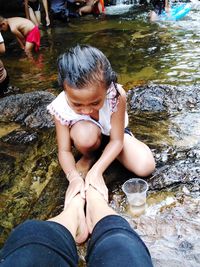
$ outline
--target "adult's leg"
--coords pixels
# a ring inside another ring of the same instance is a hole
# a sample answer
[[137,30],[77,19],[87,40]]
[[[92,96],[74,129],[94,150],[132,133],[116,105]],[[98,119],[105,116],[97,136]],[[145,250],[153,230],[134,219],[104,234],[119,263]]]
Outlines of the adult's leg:
[[130,266],[139,267],[153,267],[150,255],[148,250],[144,243],[138,235],[130,226],[127,221],[120,216],[116,215],[115,211],[111,209],[100,194],[94,189],[91,186],[86,193],[87,207],[87,221],[89,225],[90,231],[92,230],[92,235],[89,243],[87,255],[86,259],[88,267],[114,267],[118,266],[123,267],[132,267]]
[[143,143],[134,137],[126,133],[124,135],[124,144],[123,148],[121,152],[117,158],[127,169],[135,173],[136,175],[145,177],[146,176],[147,176],[153,172],[155,168],[155,161],[152,153],[148,146]]
[[76,267],[78,263],[78,258],[75,241],[73,240],[77,238],[77,230],[79,230],[79,235],[78,239],[82,239],[82,243],[87,238],[87,234],[83,233],[88,230],[85,221],[83,206],[84,208],[84,202],[78,194],[71,202],[69,206],[62,213],[48,221],[39,221],[35,220],[27,221],[16,228],[11,234],[1,251],[0,260],[1,267],[53,267],[57,266],[64,267]]
[[[28,8],[29,12],[29,16],[31,21],[37,26],[39,26],[39,25],[41,21],[40,16],[39,17],[37,13],[37,17],[36,15],[32,8],[30,7]],[[39,12],[40,14],[40,11],[36,11]]]
[[37,25],[35,26],[40,26],[41,22],[41,12],[42,11],[39,10],[35,11],[35,16],[37,20]]
[[46,26],[49,26],[50,25],[50,21],[48,7],[48,1],[46,0],[42,0],[44,8],[46,21]]

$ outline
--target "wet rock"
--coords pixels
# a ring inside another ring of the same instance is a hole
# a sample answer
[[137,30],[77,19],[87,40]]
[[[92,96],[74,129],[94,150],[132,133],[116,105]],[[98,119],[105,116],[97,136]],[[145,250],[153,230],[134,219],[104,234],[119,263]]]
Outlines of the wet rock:
[[200,165],[192,162],[187,162],[186,164],[183,160],[183,162],[177,162],[173,164],[169,165],[166,165],[162,168],[158,168],[152,177],[148,180],[150,184],[150,188],[153,190],[159,190],[164,188],[167,189],[172,190],[172,188],[176,188],[179,187],[184,184],[187,184],[187,187],[190,192],[194,192],[198,195],[200,194],[199,190],[196,189],[200,187],[200,182],[199,177]]
[[46,106],[56,97],[48,92],[39,92],[34,92],[22,94],[13,95],[5,97],[0,100],[0,121],[5,122],[18,122],[27,127],[34,128],[42,128],[46,127],[49,128],[54,126],[52,118],[48,112],[47,113]]
[[[155,267],[177,267],[200,266],[200,229],[199,225],[200,195],[200,136],[199,132],[200,120],[200,101],[199,87],[176,87],[164,85],[151,85],[136,88],[128,92],[128,96],[130,100],[130,123],[136,136],[151,146],[157,165],[156,170],[151,176],[144,178],[149,182],[148,203],[146,213],[139,218],[132,218],[127,211],[127,202],[121,188],[122,182],[136,175],[129,172],[116,161],[111,164],[104,174],[106,182],[109,188],[111,206],[128,220],[133,228],[140,234],[150,250]],[[57,160],[57,154],[55,136],[52,119],[46,111],[46,105],[53,100],[55,96],[42,92],[35,92],[22,95],[10,96],[0,100],[0,121],[11,122],[18,122],[20,127],[3,136],[0,143],[3,163],[9,162],[2,172],[0,203],[3,203],[0,213],[0,229],[1,233],[0,244],[1,245],[13,227],[28,218],[44,219],[55,214],[62,209],[65,191],[67,187],[67,182]]]
[[152,257],[153,263],[155,267],[164,267],[168,266],[181,267],[189,267],[187,266],[195,267],[200,266],[200,220],[200,197],[192,197],[189,195],[179,194],[177,190],[166,191],[166,189],[160,190],[156,192],[149,191],[148,193],[146,210],[144,214],[139,217],[133,217],[129,211],[129,206],[126,197],[122,191],[120,183],[113,185],[110,204],[116,211],[124,217],[142,238],[148,247]]
[[1,138],[2,142],[14,145],[25,144],[30,144],[37,141],[38,140],[38,136],[36,132],[32,133],[30,133],[24,130],[17,130],[15,131],[14,131],[4,137]]
[[7,90],[3,91],[1,95],[0,96],[1,97],[9,96],[10,95],[20,93],[20,89],[18,87],[10,85],[11,86],[8,86]]
[[199,204],[200,199],[198,198],[183,197],[180,199],[173,197],[173,202],[167,202],[168,197],[157,203],[149,204],[145,212],[147,213],[138,218],[133,218],[123,211],[120,212],[124,216],[143,239],[149,248],[152,258],[155,267],[164,267],[168,266],[181,267],[189,267],[187,266],[195,267],[200,266],[200,251],[200,245]]
[[22,144],[12,144],[0,142],[0,150],[4,152],[0,154],[1,165],[0,172],[0,187],[1,191],[0,198],[0,229],[1,233],[0,238],[0,247],[1,247],[11,230],[21,222],[29,218],[37,218],[46,219],[49,217],[53,216],[54,212],[57,212],[57,207],[63,208],[59,205],[63,204],[64,193],[67,187],[67,181],[57,161],[57,154],[55,148],[55,137],[53,129],[49,129],[48,132],[41,132],[37,142]]
[[151,111],[158,112],[165,111],[164,100],[164,90],[152,89],[153,93],[153,95],[147,87],[148,93],[148,97],[146,97],[146,90],[138,88],[132,92],[130,92],[134,94],[131,96],[130,109],[132,110],[147,111]]
[[160,85],[150,84],[146,86],[140,86],[135,88],[129,91],[130,103],[130,109],[133,111],[140,111],[145,112],[143,111],[154,112],[166,112],[169,114],[179,111],[191,111],[195,109],[195,111],[200,110],[200,86],[198,85],[194,86],[190,86],[178,88],[176,86],[164,85]]
[[181,251],[187,252],[188,250],[192,250],[194,246],[189,242],[186,240],[184,240],[180,242],[179,246],[178,246]]
[[0,191],[1,191],[7,187],[10,186],[11,182],[13,178],[13,171],[15,164],[15,158],[13,156],[7,155],[4,153],[0,153],[0,161],[1,165],[0,172]]

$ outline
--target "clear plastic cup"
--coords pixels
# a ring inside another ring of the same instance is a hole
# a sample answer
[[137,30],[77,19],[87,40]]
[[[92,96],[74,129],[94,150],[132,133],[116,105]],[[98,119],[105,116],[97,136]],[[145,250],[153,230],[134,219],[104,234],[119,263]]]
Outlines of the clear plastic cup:
[[149,187],[147,182],[145,180],[138,178],[132,178],[128,180],[122,185],[122,189],[124,193],[125,193],[129,204],[129,208],[130,212],[133,216],[139,216],[145,212],[146,204],[146,198],[147,192]]

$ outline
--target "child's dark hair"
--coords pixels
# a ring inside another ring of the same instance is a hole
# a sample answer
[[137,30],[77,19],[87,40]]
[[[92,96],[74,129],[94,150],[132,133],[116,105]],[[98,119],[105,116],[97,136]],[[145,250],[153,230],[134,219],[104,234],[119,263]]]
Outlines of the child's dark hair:
[[4,17],[0,15],[0,24],[2,24],[5,19]]
[[117,74],[113,70],[109,61],[105,55],[98,49],[94,47],[87,45],[78,45],[68,50],[68,52],[63,54],[59,56],[58,61],[59,84],[63,86],[64,81],[71,87],[80,89],[84,87],[89,84],[100,83],[108,88],[113,81],[115,87],[116,87],[115,83],[117,82]]

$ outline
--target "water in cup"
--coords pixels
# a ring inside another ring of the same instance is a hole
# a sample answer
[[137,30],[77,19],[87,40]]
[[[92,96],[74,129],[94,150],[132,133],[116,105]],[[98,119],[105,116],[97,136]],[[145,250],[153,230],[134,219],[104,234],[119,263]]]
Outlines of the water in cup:
[[146,194],[148,189],[148,185],[147,182],[142,179],[138,178],[132,178],[128,180],[122,185],[122,189],[123,191],[126,195],[128,200],[129,206],[129,212],[134,216],[139,216],[144,213],[146,206]]
[[143,198],[145,197],[141,197],[139,193],[137,197],[136,193],[134,197],[133,198],[133,199],[128,200],[129,204],[129,210],[130,214],[137,217],[144,213],[145,212],[146,204],[146,199]]

